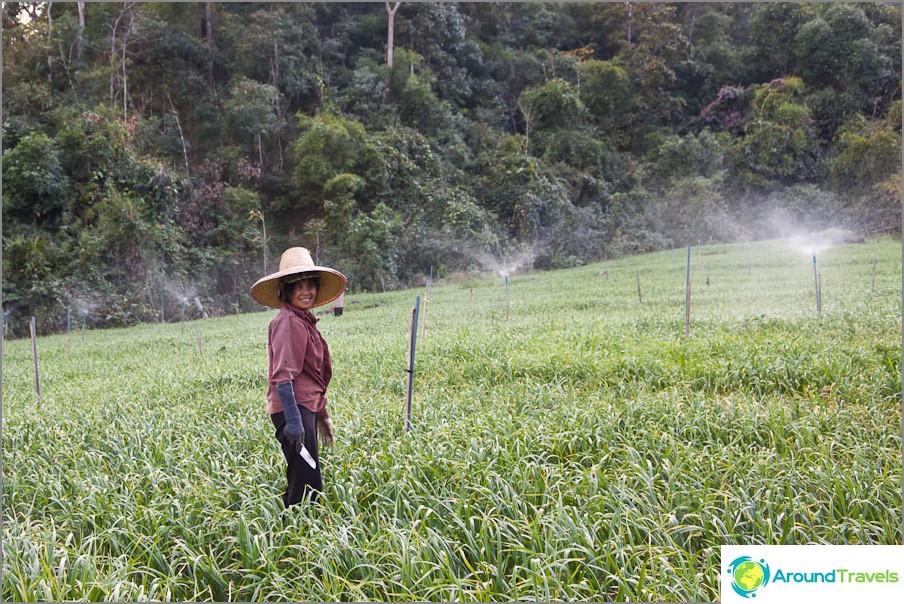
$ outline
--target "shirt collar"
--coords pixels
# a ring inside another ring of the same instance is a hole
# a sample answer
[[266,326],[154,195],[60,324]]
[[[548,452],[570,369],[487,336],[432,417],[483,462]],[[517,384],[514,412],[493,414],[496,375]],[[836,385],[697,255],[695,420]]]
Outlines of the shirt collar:
[[310,310],[299,309],[290,304],[286,304],[282,307],[289,312],[294,314],[305,321],[315,326],[318,321],[319,321]]

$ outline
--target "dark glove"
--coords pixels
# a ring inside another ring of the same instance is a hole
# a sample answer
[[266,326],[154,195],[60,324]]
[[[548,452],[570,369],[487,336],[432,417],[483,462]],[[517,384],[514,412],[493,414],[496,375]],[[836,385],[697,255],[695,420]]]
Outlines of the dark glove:
[[335,441],[334,429],[332,420],[328,417],[323,418],[319,418],[317,425],[318,434],[322,443],[325,445],[332,445]]
[[304,444],[305,433],[300,414],[295,398],[293,387],[291,382],[287,382],[277,385],[277,392],[281,401],[286,422],[284,429],[284,433],[287,439],[294,444],[297,452],[300,452]]

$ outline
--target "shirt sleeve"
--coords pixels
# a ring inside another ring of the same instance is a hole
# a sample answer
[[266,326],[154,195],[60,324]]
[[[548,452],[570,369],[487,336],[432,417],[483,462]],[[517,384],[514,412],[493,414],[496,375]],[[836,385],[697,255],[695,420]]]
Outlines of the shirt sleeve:
[[269,382],[275,384],[293,382],[302,370],[307,349],[308,339],[306,331],[300,321],[288,315],[278,315],[270,325],[270,335],[272,358]]

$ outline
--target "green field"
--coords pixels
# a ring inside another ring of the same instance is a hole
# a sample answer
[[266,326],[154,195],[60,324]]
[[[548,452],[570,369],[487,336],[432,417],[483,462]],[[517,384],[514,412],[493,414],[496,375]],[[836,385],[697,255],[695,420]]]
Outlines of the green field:
[[502,279],[495,275],[460,275],[433,284],[418,349],[412,432],[404,434],[407,337],[413,299],[425,290],[347,296],[345,315],[320,320],[335,360],[330,402],[338,444],[322,454],[326,494],[313,508],[282,512],[283,460],[265,411],[266,332],[272,311],[202,321],[203,359],[199,358],[194,322],[72,334],[69,361],[65,335],[38,338],[43,402],[36,402],[30,341],[6,341],[3,359],[3,600],[718,600],[720,544],[901,544],[901,349],[902,283],[900,239],[819,250],[823,313],[817,315],[811,250],[779,242],[693,247],[690,336],[685,338],[685,249],[551,272],[519,272],[510,277],[508,318]]

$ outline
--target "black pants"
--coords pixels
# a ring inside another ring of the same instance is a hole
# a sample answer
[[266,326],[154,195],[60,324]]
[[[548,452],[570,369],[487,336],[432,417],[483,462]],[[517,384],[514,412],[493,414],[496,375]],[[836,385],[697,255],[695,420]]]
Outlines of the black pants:
[[287,489],[283,497],[286,508],[302,501],[309,492],[312,501],[316,499],[323,487],[321,470],[317,444],[317,413],[312,412],[299,405],[298,407],[305,433],[304,441],[307,449],[316,463],[316,468],[311,468],[298,452],[294,443],[290,443],[285,436],[284,429],[286,422],[283,412],[271,414],[271,419],[276,429],[276,438],[280,442],[287,464],[286,476],[287,480]]

